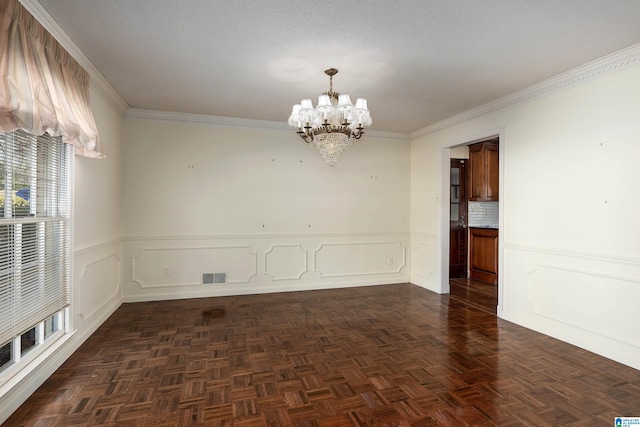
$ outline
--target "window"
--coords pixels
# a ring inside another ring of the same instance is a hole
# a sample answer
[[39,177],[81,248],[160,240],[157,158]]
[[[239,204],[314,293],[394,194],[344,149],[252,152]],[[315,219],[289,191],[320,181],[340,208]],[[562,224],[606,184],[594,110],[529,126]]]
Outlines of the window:
[[31,358],[63,333],[65,314],[69,304],[70,203],[69,172],[71,155],[69,145],[62,143],[60,137],[34,136],[22,131],[17,131],[10,133],[0,133],[0,385]]

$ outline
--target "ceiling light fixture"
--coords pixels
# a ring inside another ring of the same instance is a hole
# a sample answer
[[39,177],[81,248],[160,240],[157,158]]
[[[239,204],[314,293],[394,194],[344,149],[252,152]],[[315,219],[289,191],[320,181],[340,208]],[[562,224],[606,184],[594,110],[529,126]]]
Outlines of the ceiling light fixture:
[[366,99],[358,98],[354,107],[348,94],[340,94],[333,91],[332,78],[339,71],[333,67],[324,71],[330,77],[330,85],[329,90],[318,97],[318,104],[314,109],[311,99],[302,99],[301,104],[295,104],[288,122],[291,127],[297,128],[297,133],[307,143],[313,142],[326,162],[331,166],[335,164],[344,150],[350,146],[353,139],[360,139],[364,133],[364,128],[370,126],[372,122]]

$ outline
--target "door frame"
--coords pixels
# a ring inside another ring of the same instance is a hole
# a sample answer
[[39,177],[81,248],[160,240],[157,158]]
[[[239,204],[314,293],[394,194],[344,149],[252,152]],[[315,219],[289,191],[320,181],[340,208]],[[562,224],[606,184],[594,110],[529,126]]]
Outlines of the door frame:
[[498,298],[497,315],[501,317],[503,298],[504,258],[504,177],[505,163],[504,159],[505,149],[505,132],[504,127],[490,129],[460,138],[451,140],[443,145],[440,151],[440,191],[441,197],[439,197],[440,243],[438,247],[438,263],[440,267],[440,286],[437,292],[445,294],[450,292],[449,277],[449,223],[450,187],[450,148],[462,145],[468,145],[495,137],[499,137],[499,234],[498,241],[499,245],[498,256]]

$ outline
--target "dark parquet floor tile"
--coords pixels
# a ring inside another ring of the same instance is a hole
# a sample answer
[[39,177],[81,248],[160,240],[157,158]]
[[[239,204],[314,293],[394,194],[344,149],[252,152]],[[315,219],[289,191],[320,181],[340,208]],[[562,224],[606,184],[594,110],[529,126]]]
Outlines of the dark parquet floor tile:
[[118,426],[122,427],[217,426],[417,426],[611,426],[615,416],[640,416],[640,372],[580,349],[496,318],[492,288],[468,289],[469,281],[452,286],[451,296],[441,296],[409,284],[273,294],[123,304],[2,426]]
[[449,280],[450,286],[450,298],[469,305],[492,314],[496,314],[497,310],[498,296],[497,285],[491,284],[468,278],[455,278]]

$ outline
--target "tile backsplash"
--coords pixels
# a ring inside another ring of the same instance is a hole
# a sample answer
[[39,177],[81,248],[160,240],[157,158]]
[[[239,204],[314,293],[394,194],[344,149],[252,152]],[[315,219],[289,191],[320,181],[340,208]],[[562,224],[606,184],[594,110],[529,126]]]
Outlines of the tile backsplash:
[[468,226],[485,226],[498,227],[499,221],[498,208],[499,202],[478,202],[468,201]]

